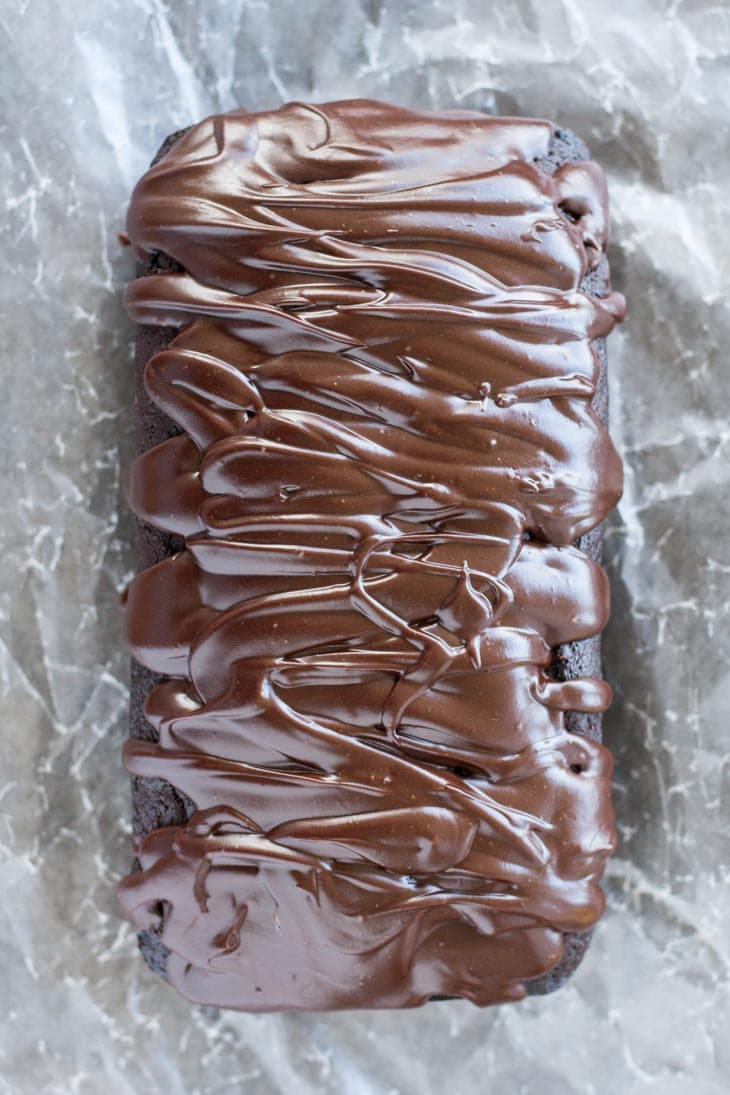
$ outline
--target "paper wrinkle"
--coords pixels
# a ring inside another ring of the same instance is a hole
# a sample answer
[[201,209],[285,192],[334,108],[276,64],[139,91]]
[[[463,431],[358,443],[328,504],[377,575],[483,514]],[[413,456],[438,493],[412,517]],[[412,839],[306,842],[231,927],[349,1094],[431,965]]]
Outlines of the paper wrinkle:
[[[424,5],[413,0],[240,0],[224,5],[156,0],[11,4],[2,90],[6,126],[3,143],[5,355],[0,680],[4,717],[0,762],[0,943],[7,1014],[0,1037],[0,1092],[210,1095],[234,1091],[413,1095],[444,1088],[458,1095],[485,1090],[596,1095],[720,1095],[728,1088],[728,743],[730,559],[727,549],[730,203],[727,133],[730,7],[703,0],[522,0],[497,6],[470,0]],[[127,660],[119,645],[117,595],[133,572],[133,524],[123,502],[123,475],[132,458],[132,329],[120,302],[133,257],[116,243],[130,189],[166,135],[218,109],[269,109],[285,99],[324,100],[354,96],[382,98],[423,109],[458,107],[548,117],[579,132],[607,171],[613,210],[612,270],[630,310],[610,349],[612,433],[626,461],[626,490],[605,544],[615,611],[605,639],[605,663],[617,697],[606,722],[606,739],[616,754],[615,803],[623,842],[607,873],[608,909],[581,970],[557,995],[484,1012],[460,1002],[433,1004],[416,1012],[246,1016],[190,1007],[158,980],[137,957],[133,932],[122,922],[113,887],[129,866],[129,792],[118,754],[126,732]]]

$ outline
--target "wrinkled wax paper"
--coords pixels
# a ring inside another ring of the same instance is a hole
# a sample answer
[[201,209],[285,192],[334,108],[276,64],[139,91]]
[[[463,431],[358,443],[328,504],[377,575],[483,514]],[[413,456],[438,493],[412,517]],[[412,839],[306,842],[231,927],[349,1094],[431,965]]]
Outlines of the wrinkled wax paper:
[[[0,691],[4,712],[0,737],[0,985],[5,1018],[0,1027],[0,1091],[33,1095],[255,1092],[421,1095],[433,1091],[584,1095],[721,1095],[730,1085],[727,990],[728,846],[722,779],[728,752],[728,464],[730,4],[700,0],[444,0],[231,0],[227,3],[149,0],[1,0],[2,51],[3,329]],[[613,280],[629,299],[628,319],[610,346],[613,433],[626,462],[626,491],[606,545],[615,604],[604,655],[617,698],[605,727],[617,759],[615,799],[623,842],[607,873],[608,910],[582,969],[559,994],[482,1012],[463,1002],[436,1003],[413,1012],[246,1016],[190,1006],[154,977],[138,957],[133,932],[120,918],[114,886],[130,864],[128,783],[118,755],[126,732],[127,659],[119,644],[118,593],[133,572],[132,521],[123,504],[123,480],[132,455],[131,358],[133,331],[119,300],[134,260],[117,242],[130,189],[166,134],[214,112],[242,105],[261,110],[293,98],[322,100],[366,95],[424,108],[464,107],[553,118],[582,134],[607,170],[614,209]]]

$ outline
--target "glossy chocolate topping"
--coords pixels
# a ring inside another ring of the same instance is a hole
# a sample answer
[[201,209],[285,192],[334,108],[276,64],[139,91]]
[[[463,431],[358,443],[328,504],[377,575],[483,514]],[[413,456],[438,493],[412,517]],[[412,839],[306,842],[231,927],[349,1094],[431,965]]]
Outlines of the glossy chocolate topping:
[[167,678],[150,693],[145,711],[160,741],[129,741],[125,763],[136,776],[166,779],[196,804],[188,823],[154,831],[138,843],[142,868],[122,883],[122,901],[137,927],[161,930],[170,981],[191,1000],[249,1010],[414,1006],[437,994],[463,996],[481,1005],[515,998],[561,959],[565,932],[586,930],[602,912],[601,870],[614,841],[609,793],[610,756],[601,745],[566,729],[566,712],[604,711],[611,691],[597,678],[558,681],[549,673],[553,648],[600,632],[609,611],[606,575],[573,544],[602,521],[621,493],[620,462],[592,403],[599,368],[593,341],[607,334],[624,309],[619,294],[593,299],[579,288],[606,248],[607,212],[603,174],[591,161],[546,168],[554,130],[548,123],[466,113],[414,113],[377,103],[358,101],[213,117],[190,130],[136,186],[127,223],[137,254],[164,253],[183,269],[140,278],[127,290],[128,309],[137,322],[182,329],[146,366],[146,390],[182,432],[140,456],[132,476],[132,505],[143,521],[185,538],[184,550],[139,574],[128,592],[125,630],[136,660]]

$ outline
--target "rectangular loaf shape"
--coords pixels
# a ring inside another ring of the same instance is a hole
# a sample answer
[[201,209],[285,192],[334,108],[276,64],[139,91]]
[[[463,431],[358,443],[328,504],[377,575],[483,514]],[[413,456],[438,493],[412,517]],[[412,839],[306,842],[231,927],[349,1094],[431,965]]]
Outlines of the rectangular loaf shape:
[[554,989],[577,967],[604,901],[598,880],[614,841],[610,797],[610,755],[600,743],[600,715],[611,698],[600,672],[600,635],[609,611],[599,525],[620,496],[621,466],[606,430],[605,338],[624,308],[608,283],[606,190],[602,175],[578,139],[546,122],[462,112],[417,113],[375,102],[351,101],[213,117],[169,139],[133,194],[127,228],[141,265],[126,302],[137,323],[137,459],[131,476],[130,501],[139,519],[139,573],[126,595],[125,626],[133,662],[131,729],[124,760],[133,778],[136,865],[119,890],[148,963],[192,1001],[252,1011],[413,1006],[448,995],[487,1005]]

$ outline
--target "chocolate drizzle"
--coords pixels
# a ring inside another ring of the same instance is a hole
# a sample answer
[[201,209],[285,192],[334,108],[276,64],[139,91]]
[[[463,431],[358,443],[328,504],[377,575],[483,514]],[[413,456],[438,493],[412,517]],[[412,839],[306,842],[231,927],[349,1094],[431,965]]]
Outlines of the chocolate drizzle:
[[139,777],[166,779],[196,803],[188,823],[151,832],[139,844],[141,868],[122,883],[122,902],[139,928],[156,927],[170,951],[168,977],[191,1000],[250,1010],[418,1005],[434,994],[462,995],[481,1005],[515,998],[561,959],[564,933],[589,928],[604,906],[598,879],[614,841],[609,796],[610,756],[603,747],[566,729],[564,713],[604,711],[611,691],[594,677],[558,682],[549,674],[553,648],[599,633],[606,621],[609,594],[602,569],[572,545],[606,516],[620,494],[620,463],[592,403],[599,369],[594,345],[623,314],[618,293],[594,300],[578,288],[606,249],[607,211],[602,172],[590,161],[544,170],[554,130],[546,123],[465,113],[422,114],[360,101],[213,117],[188,132],[137,185],[127,227],[138,254],[164,253],[182,269],[138,279],[127,291],[128,311],[140,323],[183,328],[146,366],[148,395],[183,431],[139,457],[132,478],[132,505],[143,521],[185,538],[185,550],[140,573],[128,591],[127,638],[137,661],[168,678],[152,690],[145,709],[159,740],[128,742],[125,764]]

